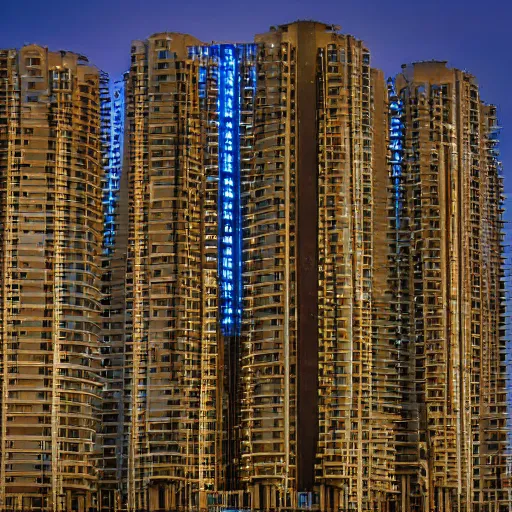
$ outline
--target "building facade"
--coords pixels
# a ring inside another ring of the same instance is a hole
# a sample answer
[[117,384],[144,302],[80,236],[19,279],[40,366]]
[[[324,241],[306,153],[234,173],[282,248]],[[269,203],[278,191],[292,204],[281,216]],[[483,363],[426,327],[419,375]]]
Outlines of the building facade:
[[304,509],[325,512],[506,512],[512,504],[506,456],[507,427],[503,238],[503,188],[498,149],[496,108],[482,103],[475,78],[439,62],[413,63],[386,84],[382,72],[371,67],[370,54],[364,43],[326,23],[301,21],[274,27],[248,44],[206,43],[186,34],[164,32],[132,43],[130,70],[116,84],[78,55],[34,46],[0,52],[0,235],[1,335],[0,510],[144,511],[246,509],[266,511]]
[[195,427],[199,411],[200,365],[199,349],[201,328],[200,307],[201,256],[200,247],[200,142],[198,94],[191,93],[194,70],[187,58],[187,46],[198,44],[198,40],[186,36],[161,34],[132,45],[132,63],[126,84],[127,174],[129,197],[126,297],[125,380],[125,459],[127,463],[127,501],[129,510],[173,507],[176,494],[183,504],[191,497],[191,480],[197,480],[198,432]]
[[373,198],[375,181],[387,190],[385,84],[381,74],[371,70],[369,53],[360,40],[340,34],[337,27],[314,22],[299,22],[274,28],[269,33],[255,37],[259,52],[254,134],[254,162],[251,176],[242,182],[244,211],[244,310],[242,363],[242,480],[254,509],[295,508],[314,504],[323,510],[349,506],[356,510],[369,510],[382,502],[393,489],[392,465],[394,440],[389,430],[392,404],[376,415],[380,373],[374,370],[372,341],[375,336],[372,307],[373,253]]
[[125,390],[126,403],[125,412],[128,508],[162,509],[193,506],[203,508],[218,501],[219,492],[237,491],[237,459],[240,409],[238,401],[241,312],[241,224],[240,179],[250,164],[254,63],[254,45],[202,44],[199,40],[183,34],[163,33],[132,45],[132,66],[127,79],[126,111],[127,173],[129,196],[126,301]]
[[391,218],[394,259],[391,273],[396,303],[396,343],[399,348],[403,403],[396,436],[400,438],[397,462],[400,486],[401,510],[485,511],[504,511],[510,508],[510,496],[506,488],[507,399],[506,394],[506,350],[504,310],[503,225],[503,185],[500,165],[498,161],[496,108],[482,103],[476,79],[467,73],[447,68],[445,62],[424,62],[405,67],[390,89]]
[[82,56],[68,52],[49,52],[46,48],[30,45],[18,50],[0,51],[1,110],[0,133],[1,297],[2,320],[0,324],[2,372],[0,454],[0,510],[88,510],[95,507],[98,481],[96,444],[99,425],[100,390],[99,344],[101,328],[100,303],[102,228],[101,184],[102,177],[100,107],[100,73]]

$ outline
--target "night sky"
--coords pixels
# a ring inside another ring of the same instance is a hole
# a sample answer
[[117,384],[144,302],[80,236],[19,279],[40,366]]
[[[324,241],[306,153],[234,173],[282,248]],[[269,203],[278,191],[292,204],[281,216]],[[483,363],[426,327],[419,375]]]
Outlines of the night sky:
[[[371,51],[373,66],[383,69],[388,76],[399,72],[401,64],[419,60],[448,60],[451,66],[468,70],[479,79],[483,101],[498,104],[500,121],[503,127],[501,148],[506,178],[506,189],[512,193],[512,0],[421,0],[265,0],[245,1],[223,0],[217,1],[197,0],[35,0],[0,0],[0,48],[19,47],[26,43],[39,43],[53,50],[66,49],[85,54],[90,61],[117,78],[129,65],[130,42],[134,39],[143,39],[155,32],[172,31],[189,33],[204,41],[251,41],[254,34],[267,31],[270,26],[302,19],[312,19],[342,26],[342,31],[364,40]],[[510,210],[506,218],[512,219]]]

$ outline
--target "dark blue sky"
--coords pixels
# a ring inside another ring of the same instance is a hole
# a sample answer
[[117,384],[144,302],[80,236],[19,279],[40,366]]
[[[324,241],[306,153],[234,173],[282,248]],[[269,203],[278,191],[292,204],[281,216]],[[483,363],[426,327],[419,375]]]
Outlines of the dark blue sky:
[[477,1],[473,0],[344,0],[263,0],[247,1],[165,0],[0,0],[0,48],[17,47],[33,42],[56,49],[67,49],[86,54],[94,64],[116,76],[128,67],[131,39],[142,39],[155,32],[164,31],[187,32],[203,40],[242,41],[252,40],[253,34],[266,31],[269,26],[299,19],[312,19],[340,25],[343,32],[352,34],[366,42],[372,54],[373,66],[383,69],[388,76],[399,71],[401,64],[417,60],[448,60],[450,65],[468,70],[478,78],[484,100],[498,105],[503,130],[501,147],[506,176],[511,176],[505,188],[512,193],[512,0]]

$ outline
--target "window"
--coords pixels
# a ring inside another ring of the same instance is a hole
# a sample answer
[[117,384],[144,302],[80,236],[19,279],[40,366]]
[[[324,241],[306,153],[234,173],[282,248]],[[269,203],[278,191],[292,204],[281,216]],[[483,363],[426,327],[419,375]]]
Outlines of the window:
[[26,66],[40,66],[41,64],[41,59],[37,57],[30,57],[25,60]]
[[332,44],[328,46],[327,52],[328,62],[332,62],[333,63],[338,62],[338,54],[336,46]]

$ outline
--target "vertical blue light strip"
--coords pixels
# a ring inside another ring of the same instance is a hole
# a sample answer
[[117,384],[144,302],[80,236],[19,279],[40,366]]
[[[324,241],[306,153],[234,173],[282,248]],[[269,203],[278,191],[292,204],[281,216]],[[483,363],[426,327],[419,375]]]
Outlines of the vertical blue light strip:
[[[393,184],[395,216],[395,236],[396,248],[395,261],[397,272],[397,299],[399,303],[402,299],[402,287],[401,283],[402,277],[401,246],[403,243],[400,231],[404,197],[402,180],[404,153],[404,136],[405,132],[404,117],[404,108],[403,103],[396,93],[395,83],[393,79],[388,79],[388,86],[389,110],[389,146],[391,179]],[[401,306],[399,306],[398,313],[399,320],[397,334],[396,345],[399,347],[402,343],[402,320]]]
[[391,156],[390,162],[391,168],[391,175],[393,180],[394,186],[396,230],[400,230],[400,219],[402,206],[402,188],[401,181],[402,177],[404,134],[403,109],[403,103],[398,97],[395,88],[395,83],[391,78],[388,82],[390,124],[389,133],[389,148]]
[[116,229],[116,218],[122,168],[124,128],[124,81],[114,82],[110,115],[111,115],[111,142],[108,168],[103,193],[104,219],[104,255],[110,255],[114,252]]
[[[198,91],[200,100],[206,98],[208,93],[208,80],[217,85],[218,167],[218,259],[219,291],[219,315],[221,331],[224,336],[234,336],[240,333],[242,313],[243,284],[242,279],[242,256],[241,187],[241,149],[240,145],[241,129],[241,113],[246,101],[250,103],[254,100],[256,88],[256,62],[257,44],[216,44],[208,46],[189,47],[189,58],[200,60],[198,83]],[[248,98],[242,98],[242,93],[251,90]]]
[[219,146],[219,181],[218,238],[219,254],[218,263],[220,282],[220,311],[221,331],[224,336],[232,336],[239,333],[241,321],[241,255],[240,154],[239,144],[240,132],[240,82],[238,52],[236,45],[219,45],[219,94],[218,98]]
[[103,226],[103,252],[107,255],[107,221],[108,209],[105,201],[106,191],[107,190],[111,164],[111,153],[112,121],[111,117],[112,109],[112,98],[110,88],[110,79],[107,73],[102,72],[100,76],[100,123],[101,153],[103,172],[102,186],[103,200],[102,199],[104,225]]

